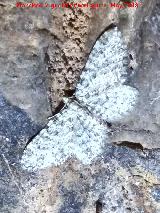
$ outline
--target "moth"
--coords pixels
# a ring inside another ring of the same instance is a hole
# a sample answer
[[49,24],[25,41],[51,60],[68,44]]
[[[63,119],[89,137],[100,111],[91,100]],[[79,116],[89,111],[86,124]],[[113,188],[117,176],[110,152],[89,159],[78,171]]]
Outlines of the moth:
[[74,98],[69,99],[67,98],[64,99],[65,107],[49,121],[47,127],[42,130],[28,145],[25,150],[22,157],[21,162],[23,168],[32,171],[45,168],[54,165],[59,165],[65,162],[70,157],[75,157],[84,164],[91,164],[94,159],[102,154],[104,147],[109,141],[108,135],[111,129],[105,124],[108,122],[115,123],[121,120],[133,110],[137,102],[138,95],[138,91],[137,89],[126,84],[127,77],[128,57],[127,46],[124,44],[121,33],[116,27],[111,29],[104,32],[95,43],[91,51],[84,69],[77,84]]

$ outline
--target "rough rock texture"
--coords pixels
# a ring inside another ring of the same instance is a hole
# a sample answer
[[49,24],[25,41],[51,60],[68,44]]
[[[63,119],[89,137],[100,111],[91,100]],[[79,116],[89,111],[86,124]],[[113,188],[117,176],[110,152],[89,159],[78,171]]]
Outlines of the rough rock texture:
[[45,48],[47,47],[48,41],[43,33],[43,36],[35,30],[33,33],[36,24],[45,24],[48,20],[44,19],[38,20],[41,15],[40,11],[37,11],[37,13],[31,12],[29,18],[28,15],[29,11],[24,10],[16,8],[14,2],[10,3],[5,1],[5,3],[2,3],[0,7],[1,19],[0,18],[1,26],[0,53],[1,74],[0,81],[0,89],[2,94],[11,104],[16,106],[28,113],[28,115],[35,123],[43,125],[46,121],[47,116],[51,115],[50,111],[49,104],[47,100],[47,93],[46,84],[48,75],[46,71],[45,54]]
[[80,212],[84,213],[101,212],[106,213],[110,212],[123,213],[134,212],[138,213],[142,212],[149,213],[158,213],[160,210],[159,200],[160,186],[160,182],[159,178],[160,172],[158,165],[159,161],[159,151],[143,151],[139,148],[135,149],[129,148],[124,146],[120,147],[112,146],[108,146],[104,149],[104,153],[94,162],[89,166],[85,166],[73,159],[66,162],[60,167],[56,167],[45,170],[37,174],[40,179],[38,183],[27,191],[24,197],[20,199],[19,208],[15,210],[16,213],[22,212],[23,206],[26,206],[26,212],[45,212],[80,213]]
[[[136,9],[127,8],[122,10],[103,8],[95,10],[81,8],[75,11],[69,8],[52,10],[46,9],[21,9],[15,7],[15,1],[0,1],[0,27],[1,31],[0,48],[0,110],[0,139],[2,145],[0,151],[0,212],[5,213],[59,212],[84,213],[95,212],[99,213],[112,212],[124,213],[131,212],[160,213],[160,173],[159,169],[160,153],[159,129],[160,123],[159,108],[159,59],[160,55],[159,48],[159,19],[160,7],[159,2],[143,0],[143,6]],[[138,103],[132,112],[120,121],[109,123],[110,127],[115,130],[111,137],[110,145],[105,146],[102,154],[95,159],[90,166],[83,165],[76,157],[68,160],[62,165],[35,172],[28,172],[22,169],[18,162],[24,147],[39,130],[47,123],[47,119],[60,103],[63,97],[72,95],[89,53],[96,39],[104,29],[112,23],[116,23],[121,31],[128,47],[130,55],[130,63],[128,67],[130,73],[127,77],[128,85],[137,89],[139,93]]]

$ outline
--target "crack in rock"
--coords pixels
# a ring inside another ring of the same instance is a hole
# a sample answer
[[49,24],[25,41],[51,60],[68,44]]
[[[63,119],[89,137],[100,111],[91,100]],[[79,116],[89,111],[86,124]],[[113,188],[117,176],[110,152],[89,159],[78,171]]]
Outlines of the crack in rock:
[[[144,149],[149,150],[158,149],[160,148],[159,143],[159,138],[157,138],[157,134],[153,133],[154,132],[149,131],[142,129],[144,130],[138,130],[120,129],[116,131],[116,129],[110,138],[111,142],[118,145],[118,144],[122,144],[124,141],[128,141],[133,144],[138,144],[142,146],[143,148]],[[156,144],[155,142],[156,140]]]
[[[96,42],[90,54],[84,70],[81,75],[79,83],[78,82],[74,96],[83,107],[78,106],[75,100],[69,101],[65,98],[66,106],[61,111],[49,121],[47,128],[43,129],[29,144],[24,152],[21,162],[24,169],[32,170],[41,169],[54,165],[58,165],[63,163],[70,157],[74,156],[84,164],[91,164],[92,160],[99,156],[103,152],[103,148],[106,143],[109,143],[109,135],[110,129],[103,122],[115,122],[123,118],[132,111],[137,102],[138,96],[138,90],[125,84],[127,79],[127,73],[128,57],[127,48],[123,42],[121,34],[116,27],[114,29],[104,32]],[[85,110],[86,107],[92,114],[92,115]],[[98,121],[103,121],[102,123]]]
[[128,141],[120,141],[118,142],[114,142],[114,144],[118,146],[122,146],[130,148],[135,150],[139,150],[143,151],[144,149],[144,148],[140,143],[136,143]]

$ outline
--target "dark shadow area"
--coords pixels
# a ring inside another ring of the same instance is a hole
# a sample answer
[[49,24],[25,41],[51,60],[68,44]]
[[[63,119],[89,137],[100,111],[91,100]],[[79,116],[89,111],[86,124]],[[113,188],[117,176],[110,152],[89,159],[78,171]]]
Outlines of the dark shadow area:
[[96,203],[96,213],[102,213],[102,207],[103,205],[101,201],[99,200],[97,200]]
[[143,146],[139,143],[135,143],[127,141],[123,141],[119,143],[120,144],[114,143],[118,146],[121,146],[130,148],[136,150],[142,150],[143,151],[144,150]]

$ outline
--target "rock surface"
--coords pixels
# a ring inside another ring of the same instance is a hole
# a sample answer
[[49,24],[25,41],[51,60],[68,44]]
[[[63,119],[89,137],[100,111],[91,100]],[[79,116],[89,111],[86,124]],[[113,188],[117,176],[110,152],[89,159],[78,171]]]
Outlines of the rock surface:
[[[124,9],[108,8],[93,9],[89,8],[80,8],[76,10],[69,8],[51,10],[47,8],[15,8],[16,1],[0,1],[1,26],[0,55],[0,132],[0,140],[2,145],[0,151],[0,213],[25,213],[44,212],[49,213],[54,212],[67,213],[107,213],[111,212],[124,213],[132,212],[137,213],[160,213],[160,142],[159,131],[160,125],[159,106],[160,102],[159,93],[159,65],[160,61],[159,36],[160,3],[154,1],[142,0],[143,6],[136,9],[128,8]],[[95,158],[90,165],[85,165],[75,157],[71,157],[62,164],[57,166],[51,166],[42,170],[27,172],[19,164],[23,149],[28,142],[32,143],[32,137],[47,124],[47,118],[60,109],[63,105],[62,96],[70,96],[74,93],[77,82],[93,45],[102,31],[112,23],[116,24],[119,28],[127,45],[130,56],[130,63],[128,67],[127,85],[136,88],[139,94],[138,102],[130,114],[115,122],[111,121],[108,125],[115,131],[110,136],[110,143],[105,146],[102,153]]]

